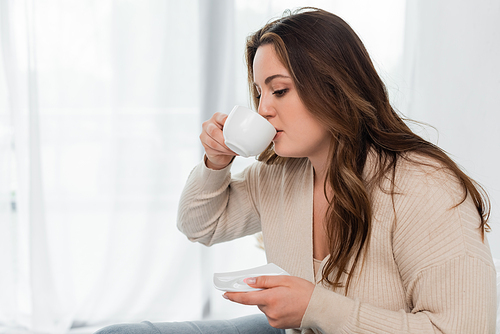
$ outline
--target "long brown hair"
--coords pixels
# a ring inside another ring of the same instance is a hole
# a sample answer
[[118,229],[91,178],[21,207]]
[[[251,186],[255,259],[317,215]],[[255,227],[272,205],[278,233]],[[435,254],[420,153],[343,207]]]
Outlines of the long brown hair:
[[[484,232],[488,231],[489,203],[485,192],[456,165],[443,150],[413,133],[404,121],[391,106],[385,86],[376,71],[362,42],[349,25],[336,15],[316,8],[303,8],[293,13],[287,11],[281,18],[271,22],[247,38],[246,58],[250,91],[254,105],[258,108],[258,93],[253,83],[253,62],[258,46],[272,44],[279,59],[292,76],[300,98],[309,111],[330,131],[332,138],[327,176],[325,183],[325,197],[328,184],[333,191],[333,196],[328,197],[329,208],[326,214],[328,239],[330,255],[322,274],[322,280],[335,287],[342,286],[341,276],[347,273],[346,294],[354,270],[370,237],[372,221],[372,210],[369,190],[374,185],[380,185],[383,178],[389,176],[394,180],[398,159],[407,159],[407,152],[416,152],[439,162],[457,176],[464,189],[463,203],[468,194],[472,197],[481,220],[479,228],[484,239]],[[369,151],[374,151],[378,158],[378,167],[370,186],[362,176]],[[259,156],[259,160],[269,164],[281,164],[287,159],[277,156],[271,145]],[[390,193],[394,194],[394,182]]]

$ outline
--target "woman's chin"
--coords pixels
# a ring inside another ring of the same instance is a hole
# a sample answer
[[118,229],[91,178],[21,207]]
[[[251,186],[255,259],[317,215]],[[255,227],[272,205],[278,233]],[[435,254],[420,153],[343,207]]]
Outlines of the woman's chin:
[[299,156],[293,152],[281,149],[278,147],[274,146],[274,151],[279,157],[288,158],[299,158],[302,156]]
[[276,144],[273,145],[273,150],[275,154],[281,157],[286,157],[286,155],[283,155],[283,153],[280,149],[276,147]]

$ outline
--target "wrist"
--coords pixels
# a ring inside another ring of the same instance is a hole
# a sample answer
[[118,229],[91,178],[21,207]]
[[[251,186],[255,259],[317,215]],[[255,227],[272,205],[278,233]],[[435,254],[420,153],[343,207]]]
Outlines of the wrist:
[[225,168],[230,164],[231,164],[235,157],[233,156],[227,163],[221,164],[216,164],[214,163],[205,155],[204,159],[205,165],[208,168],[214,170],[221,170]]

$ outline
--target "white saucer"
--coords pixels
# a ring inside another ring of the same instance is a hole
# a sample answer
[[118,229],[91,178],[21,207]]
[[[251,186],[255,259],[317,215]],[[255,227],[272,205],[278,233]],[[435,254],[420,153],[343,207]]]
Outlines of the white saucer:
[[243,280],[249,277],[265,276],[276,275],[289,275],[286,271],[281,268],[273,263],[269,263],[269,264],[262,266],[245,270],[225,273],[215,273],[213,277],[213,281],[216,288],[223,291],[234,292],[240,292],[257,291],[262,289],[253,288],[247,285]]

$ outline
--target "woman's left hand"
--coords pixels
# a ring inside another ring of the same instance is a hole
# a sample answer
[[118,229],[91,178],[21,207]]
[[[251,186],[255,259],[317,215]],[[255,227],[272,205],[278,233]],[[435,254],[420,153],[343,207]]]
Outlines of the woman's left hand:
[[262,276],[244,279],[246,283],[253,288],[261,288],[265,290],[246,292],[225,292],[224,297],[234,302],[247,305],[257,305],[260,310],[266,315],[271,326],[277,328],[296,328],[300,327],[302,319],[308,305],[315,286],[308,281],[298,277],[284,276]]

